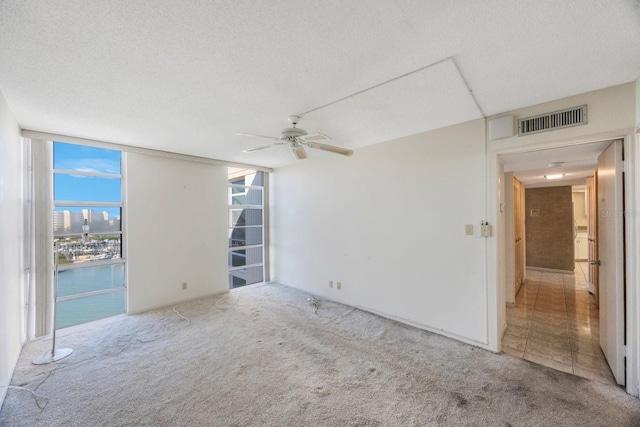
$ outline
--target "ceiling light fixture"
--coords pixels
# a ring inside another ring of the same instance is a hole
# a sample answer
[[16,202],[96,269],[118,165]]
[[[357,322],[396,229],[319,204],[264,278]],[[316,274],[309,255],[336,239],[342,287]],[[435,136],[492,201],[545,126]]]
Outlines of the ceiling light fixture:
[[564,177],[564,174],[552,174],[548,175],[544,175],[544,176],[547,180],[551,180],[560,179]]

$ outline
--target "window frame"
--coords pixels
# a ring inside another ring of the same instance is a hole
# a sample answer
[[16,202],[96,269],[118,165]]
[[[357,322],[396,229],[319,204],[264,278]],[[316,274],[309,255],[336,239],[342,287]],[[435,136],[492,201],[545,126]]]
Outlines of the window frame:
[[[79,263],[67,263],[61,264],[56,262],[57,268],[57,273],[77,269],[101,266],[122,264],[124,271],[123,286],[85,292],[64,296],[57,296],[56,301],[61,302],[96,296],[110,293],[123,292],[124,298],[124,313],[128,313],[127,276],[127,264],[125,238],[125,216],[126,212],[125,195],[126,187],[125,183],[126,155],[123,150],[116,148],[98,147],[88,144],[84,144],[62,140],[53,140],[52,145],[52,166],[50,175],[52,186],[55,181],[56,175],[73,175],[77,176],[116,179],[120,180],[120,202],[113,202],[78,200],[55,200],[55,188],[51,193],[52,203],[51,221],[53,222],[53,214],[59,208],[77,207],[90,209],[97,208],[115,208],[120,210],[120,231],[101,231],[93,232],[89,230],[88,236],[117,236],[120,241],[120,258],[89,260]],[[91,147],[120,152],[120,173],[94,172],[90,171],[55,168],[55,143],[59,143],[84,147]],[[55,233],[52,224],[51,234],[53,241],[59,240],[70,237],[82,237],[83,232]],[[53,256],[58,256],[58,245],[55,243]]]
[[[231,179],[228,185],[227,212],[229,237],[228,240],[231,240],[231,235],[234,229],[250,229],[261,228],[261,242],[263,243],[239,246],[228,246],[228,261],[229,289],[235,288],[231,283],[232,272],[258,267],[262,267],[262,282],[256,282],[259,283],[268,282],[268,215],[267,211],[268,191],[268,172],[255,170],[255,173],[263,173],[263,186],[255,185],[233,184]],[[245,264],[241,266],[233,266],[229,264],[229,257],[233,257],[233,252],[250,249],[253,248],[262,248],[262,262],[258,263]],[[247,209],[261,209],[261,225],[256,225],[234,226],[231,212],[235,210],[244,210]],[[261,191],[261,205],[251,204],[230,204],[234,195],[246,194],[251,190],[257,190]],[[248,286],[252,284],[246,284],[238,287]],[[234,190],[245,190],[235,193]],[[239,177],[234,178],[236,181]]]

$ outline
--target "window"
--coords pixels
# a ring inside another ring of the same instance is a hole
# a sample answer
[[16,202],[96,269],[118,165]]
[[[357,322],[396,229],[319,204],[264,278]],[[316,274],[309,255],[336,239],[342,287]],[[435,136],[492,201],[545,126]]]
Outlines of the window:
[[57,263],[57,298],[56,329],[62,328],[123,313],[125,309],[125,261],[122,255],[122,215],[123,211],[122,194],[121,151],[57,142],[53,143],[53,176],[54,192],[53,233]]
[[264,227],[265,221],[264,205],[265,189],[265,173],[253,170],[229,168],[228,210],[229,214],[229,251],[228,256],[229,278],[229,287],[234,288],[264,281],[265,275],[265,231]]

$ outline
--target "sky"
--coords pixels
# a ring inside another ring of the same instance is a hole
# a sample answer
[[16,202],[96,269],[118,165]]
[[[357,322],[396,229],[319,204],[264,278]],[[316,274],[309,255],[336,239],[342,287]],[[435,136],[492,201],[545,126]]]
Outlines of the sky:
[[[54,179],[54,200],[98,202],[121,202],[121,180],[117,178],[91,177],[79,175],[55,174]],[[54,169],[121,174],[121,155],[120,151],[63,143],[54,141]]]

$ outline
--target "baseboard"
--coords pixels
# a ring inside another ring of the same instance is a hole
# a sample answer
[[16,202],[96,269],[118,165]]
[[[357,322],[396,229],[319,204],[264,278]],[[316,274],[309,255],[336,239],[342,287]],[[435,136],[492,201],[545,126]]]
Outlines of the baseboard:
[[209,297],[220,296],[230,292],[230,289],[219,291],[215,291],[213,292],[177,300],[170,302],[143,308],[139,310],[131,311],[127,312],[126,315],[136,315],[145,313],[150,311],[162,309],[169,307],[174,306],[180,305],[188,302],[200,299]]
[[[454,333],[449,332],[443,329],[431,327],[427,325],[398,316],[390,314],[366,307],[360,306],[351,306],[358,309],[395,321],[440,335],[477,347],[496,353],[498,352],[490,346],[488,342],[482,342]],[[348,305],[348,304],[341,303],[341,304]]]
[[537,271],[550,272],[554,273],[573,274],[575,270],[566,270],[556,269],[544,268],[540,267],[526,266],[526,269]]

